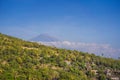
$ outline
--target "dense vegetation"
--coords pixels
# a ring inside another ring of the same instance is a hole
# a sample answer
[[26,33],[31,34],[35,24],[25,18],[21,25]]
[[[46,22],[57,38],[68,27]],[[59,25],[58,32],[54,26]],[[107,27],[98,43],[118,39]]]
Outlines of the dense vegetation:
[[[99,56],[95,56],[94,54],[90,54],[82,52],[63,49],[58,49],[54,47],[50,47],[42,45],[37,43],[25,41],[20,39],[5,35],[1,34],[0,35],[0,80],[91,80],[95,79],[100,80],[104,80],[110,77],[106,76],[105,71],[107,69],[119,71],[120,69],[120,61],[108,58],[104,58]],[[97,74],[93,71],[97,70]]]

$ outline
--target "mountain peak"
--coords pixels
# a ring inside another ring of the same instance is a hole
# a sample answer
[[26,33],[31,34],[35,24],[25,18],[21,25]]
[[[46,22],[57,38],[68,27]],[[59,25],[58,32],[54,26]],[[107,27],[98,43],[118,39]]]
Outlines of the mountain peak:
[[46,33],[45,34],[41,34],[31,39],[31,41],[44,42],[52,42],[59,41],[59,39],[57,39],[57,38],[50,35]]

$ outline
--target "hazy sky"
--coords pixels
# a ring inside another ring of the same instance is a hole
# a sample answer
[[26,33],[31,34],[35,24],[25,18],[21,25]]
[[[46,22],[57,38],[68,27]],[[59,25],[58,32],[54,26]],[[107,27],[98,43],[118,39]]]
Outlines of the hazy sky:
[[82,41],[80,42],[95,43],[109,44],[115,47],[120,48],[120,0],[0,0],[0,32],[6,34],[7,34],[25,39],[29,39],[38,35],[42,33],[47,33],[51,35],[56,36],[61,39],[64,40],[72,41],[77,42]]

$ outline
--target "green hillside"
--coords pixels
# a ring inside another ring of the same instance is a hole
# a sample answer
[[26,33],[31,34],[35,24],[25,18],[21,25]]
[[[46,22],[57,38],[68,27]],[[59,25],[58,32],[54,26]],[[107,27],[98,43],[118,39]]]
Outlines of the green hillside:
[[[90,54],[82,52],[63,49],[57,49],[59,48],[45,46],[41,44],[26,41],[16,38],[2,34],[0,34],[0,80],[106,80],[106,79],[110,80],[110,79],[112,76],[119,77],[120,71],[120,60],[116,60],[108,58],[104,58],[99,56],[95,56],[94,54]],[[110,73],[109,75],[107,74]]]

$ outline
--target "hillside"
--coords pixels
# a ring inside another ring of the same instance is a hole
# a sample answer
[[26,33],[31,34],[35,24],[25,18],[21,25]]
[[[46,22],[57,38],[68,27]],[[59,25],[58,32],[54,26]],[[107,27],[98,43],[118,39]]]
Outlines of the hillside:
[[82,52],[76,51],[77,50],[71,51],[73,50],[60,49],[53,47],[44,46],[44,45],[36,43],[26,41],[16,38],[7,35],[1,34],[0,35],[0,80],[106,80],[106,78],[110,80],[110,78],[114,77],[119,78],[120,70],[120,60],[116,60],[108,58],[101,57],[99,56],[95,56],[94,54],[90,54]]

